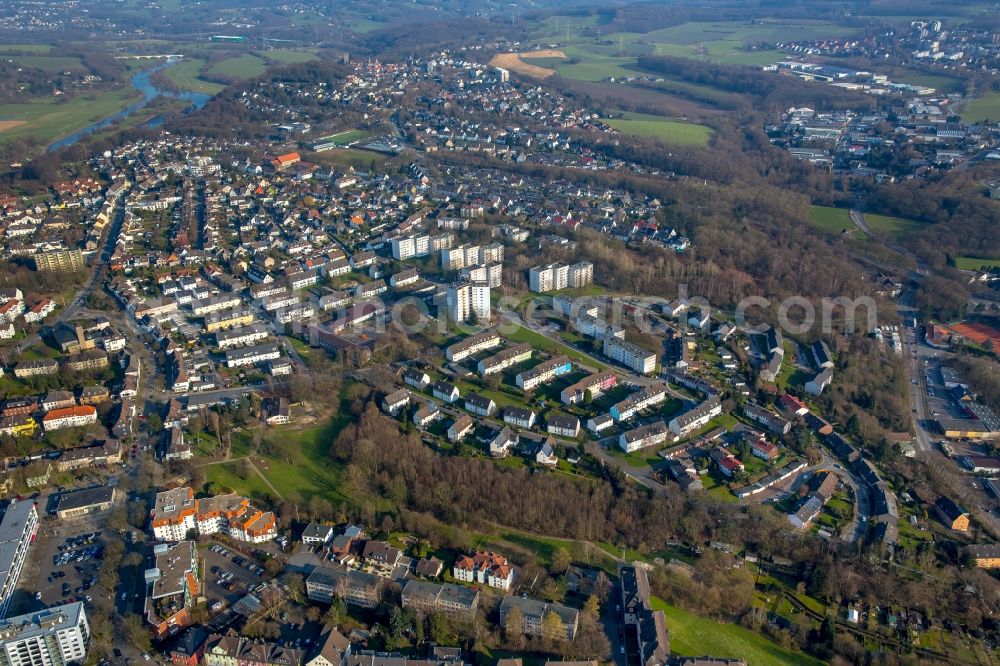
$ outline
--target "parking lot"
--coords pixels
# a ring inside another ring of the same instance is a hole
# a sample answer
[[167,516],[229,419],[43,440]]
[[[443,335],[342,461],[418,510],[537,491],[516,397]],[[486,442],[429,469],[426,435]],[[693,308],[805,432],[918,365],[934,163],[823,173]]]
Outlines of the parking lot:
[[10,614],[30,611],[80,600],[89,605],[93,600],[92,593],[97,581],[97,572],[104,545],[104,535],[95,521],[84,519],[69,521],[57,521],[45,518],[40,526],[37,538],[20,579],[18,587],[19,593],[15,595]]
[[266,580],[265,570],[253,559],[233,551],[218,543],[214,543],[202,551],[204,563],[204,592],[210,608],[220,601],[230,606]]

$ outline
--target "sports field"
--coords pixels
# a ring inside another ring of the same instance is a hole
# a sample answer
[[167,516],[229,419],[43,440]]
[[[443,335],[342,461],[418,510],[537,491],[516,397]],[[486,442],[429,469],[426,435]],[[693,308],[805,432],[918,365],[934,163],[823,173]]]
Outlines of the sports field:
[[978,322],[971,323],[962,323],[949,326],[952,331],[981,346],[989,342],[994,350],[1000,351],[1000,332],[986,324]]
[[626,134],[635,136],[656,138],[664,143],[680,145],[703,146],[707,145],[712,135],[712,129],[703,125],[672,120],[667,118],[642,114],[627,114],[627,119],[616,119],[605,121],[611,126]]
[[717,658],[723,657],[744,659],[749,666],[819,666],[822,662],[805,654],[786,649],[758,634],[738,625],[721,623],[701,617],[668,604],[653,596],[651,600],[654,609],[664,611],[670,639],[670,649],[673,654],[681,656],[699,656],[710,655]]

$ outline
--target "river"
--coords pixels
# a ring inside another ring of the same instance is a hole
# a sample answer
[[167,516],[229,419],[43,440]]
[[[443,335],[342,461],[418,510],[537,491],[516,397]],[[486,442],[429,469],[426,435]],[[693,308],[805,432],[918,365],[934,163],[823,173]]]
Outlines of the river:
[[[114,114],[97,121],[92,124],[49,145],[48,150],[53,151],[72,145],[85,136],[105,128],[118,121],[142,109],[158,96],[163,96],[190,102],[193,109],[200,109],[212,98],[210,94],[187,91],[181,91],[177,92],[161,89],[152,84],[150,77],[152,73],[163,70],[180,62],[181,58],[169,58],[167,61],[154,67],[142,70],[134,75],[131,80],[131,85],[143,95],[142,99]],[[143,123],[144,127],[156,127],[163,123],[163,118],[160,114]]]

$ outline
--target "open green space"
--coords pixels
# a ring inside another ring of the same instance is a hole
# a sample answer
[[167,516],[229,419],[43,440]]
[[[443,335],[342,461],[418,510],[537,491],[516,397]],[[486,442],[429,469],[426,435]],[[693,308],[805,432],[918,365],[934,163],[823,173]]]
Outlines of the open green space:
[[814,226],[833,233],[841,233],[845,231],[852,235],[855,231],[855,227],[850,218],[849,211],[845,209],[821,206],[811,206],[809,214],[809,222]]
[[[346,501],[346,497],[341,491],[343,484],[342,467],[330,459],[328,451],[333,440],[350,421],[350,415],[346,408],[322,425],[306,429],[274,429],[263,432],[262,449],[281,453],[277,455],[262,454],[253,458],[257,466],[279,493],[286,497],[296,493],[305,500],[317,495],[335,502]],[[240,460],[230,462],[206,465],[204,469],[208,481],[252,497],[273,494],[259,475],[252,473],[240,476]],[[233,457],[238,458],[250,451],[250,433],[240,432],[233,437]]]
[[297,49],[272,49],[267,51],[255,52],[254,55],[280,65],[303,63],[319,59],[319,56],[310,51]]
[[54,48],[50,45],[42,44],[0,44],[0,54],[23,53],[44,54],[49,52]]
[[924,223],[913,220],[897,217],[866,213],[864,216],[865,221],[872,230],[879,233],[895,236],[901,236],[918,231],[925,226]]
[[588,366],[595,367],[600,370],[607,370],[607,366],[582,355],[582,353],[555,341],[541,334],[524,327],[519,326],[517,330],[510,334],[504,334],[504,337],[513,342],[528,343],[536,350],[544,351],[553,354],[564,354],[570,358]]
[[637,75],[637,70],[625,68],[635,64],[637,59],[633,56],[620,56],[606,55],[584,47],[570,46],[562,49],[568,58],[555,63],[555,68],[561,77],[590,82],[596,82],[611,78],[617,78]]
[[0,141],[19,138],[32,137],[46,143],[50,142],[79,130],[97,121],[112,115],[139,99],[139,94],[131,88],[95,93],[79,94],[68,100],[47,98],[24,103],[0,105],[0,120],[21,120],[25,123],[0,132]]
[[26,55],[9,57],[23,67],[28,67],[40,69],[47,72],[56,73],[60,73],[66,71],[81,71],[85,69],[79,57],[69,56]]
[[261,75],[267,70],[267,64],[263,59],[253,54],[247,53],[237,57],[225,59],[214,64],[208,69],[208,74],[238,78],[249,78]]
[[987,121],[995,122],[1000,121],[1000,93],[996,92],[992,92],[977,98],[971,100],[966,103],[960,114],[963,120],[972,123]]
[[749,666],[818,665],[822,662],[805,654],[784,648],[760,635],[738,625],[721,623],[700,617],[682,609],[670,605],[658,598],[651,597],[653,608],[664,612],[669,633],[671,653],[681,656],[702,656],[707,654],[716,657],[742,658]]
[[224,89],[224,85],[201,78],[204,71],[205,61],[197,58],[185,58],[183,61],[166,69],[164,73],[168,79],[180,88],[184,90],[214,95]]
[[992,259],[988,259],[966,256],[956,257],[956,267],[962,270],[990,270],[996,268],[1000,268],[1000,258]]
[[712,135],[712,129],[703,125],[677,121],[662,117],[640,114],[627,114],[625,119],[606,120],[607,124],[628,135],[643,137],[651,137],[667,144],[706,146]]
[[897,77],[900,82],[912,85],[924,86],[933,88],[937,91],[942,91],[949,92],[962,90],[964,83],[961,79],[949,76],[936,74],[929,74],[921,72],[913,72]]

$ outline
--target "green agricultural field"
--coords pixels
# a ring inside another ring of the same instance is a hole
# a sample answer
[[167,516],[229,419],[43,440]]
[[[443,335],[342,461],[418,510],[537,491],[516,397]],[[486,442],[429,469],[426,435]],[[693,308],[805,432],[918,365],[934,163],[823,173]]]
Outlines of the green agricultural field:
[[208,73],[214,75],[231,77],[240,79],[258,76],[264,73],[267,69],[266,62],[261,58],[255,55],[247,53],[234,58],[229,58],[218,62],[214,64],[209,68]]
[[809,216],[809,222],[814,226],[833,233],[841,233],[846,230],[853,235],[856,228],[851,220],[847,209],[819,206],[811,206]]
[[29,55],[31,56],[12,56],[11,58],[23,67],[28,67],[37,68],[47,72],[57,73],[67,71],[80,71],[84,70],[84,66],[79,57],[67,56]]
[[[634,66],[637,58],[630,56],[618,56],[604,55],[582,47],[567,47],[561,50],[568,56],[567,60],[559,60],[555,64],[555,68],[559,75],[565,78],[589,82],[598,82],[612,77],[617,78],[637,75],[637,71],[632,69],[626,69],[626,66]],[[576,59],[580,62],[571,62]]]
[[895,236],[903,236],[918,231],[925,226],[924,223],[913,220],[889,216],[865,213],[864,218],[869,227],[875,232]]
[[0,44],[0,54],[21,53],[44,54],[49,52],[54,48],[50,45],[42,44]]
[[130,88],[96,93],[80,94],[67,101],[49,98],[25,103],[0,105],[0,127],[8,124],[1,121],[23,122],[0,131],[0,141],[29,137],[48,143],[79,130],[97,121],[112,115],[139,99],[138,93]]
[[279,65],[304,63],[319,59],[318,55],[312,52],[304,50],[288,49],[273,49],[254,53],[257,56]]
[[665,612],[667,628],[669,632],[671,653],[681,656],[704,656],[739,658],[745,659],[749,666],[819,666],[822,662],[807,655],[784,648],[760,635],[738,625],[720,623],[704,618],[665,603],[654,596],[651,600],[653,608]]
[[666,118],[641,114],[627,114],[626,119],[618,119],[605,121],[611,126],[625,134],[642,137],[652,137],[668,144],[706,146],[712,135],[712,129],[703,125],[676,121]]
[[224,85],[200,78],[204,71],[205,61],[197,58],[185,58],[183,61],[164,70],[166,77],[176,85],[183,90],[214,95],[224,89]]
[[966,256],[956,258],[956,267],[962,270],[968,270],[972,271],[979,270],[990,270],[996,268],[1000,268],[1000,258],[996,259],[986,259]]
[[1000,93],[992,92],[978,98],[968,101],[960,114],[964,121],[974,123],[988,120],[994,122],[1000,121]]

